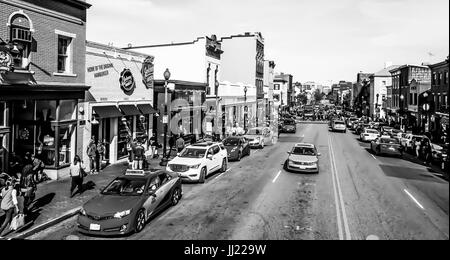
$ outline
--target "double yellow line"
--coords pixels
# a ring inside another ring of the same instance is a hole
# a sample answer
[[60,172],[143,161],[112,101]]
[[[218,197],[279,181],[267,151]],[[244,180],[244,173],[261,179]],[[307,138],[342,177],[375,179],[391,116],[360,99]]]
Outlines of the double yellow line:
[[336,165],[336,161],[333,146],[333,141],[331,135],[328,135],[329,152],[330,158],[331,169],[333,185],[335,202],[337,220],[339,239],[342,240],[351,240],[351,236],[348,224],[348,221],[346,213],[345,206],[342,193],[341,188],[338,171]]

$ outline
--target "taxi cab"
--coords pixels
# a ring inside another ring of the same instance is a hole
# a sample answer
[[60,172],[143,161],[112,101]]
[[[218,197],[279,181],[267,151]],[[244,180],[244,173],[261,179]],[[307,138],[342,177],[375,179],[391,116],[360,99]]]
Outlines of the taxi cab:
[[181,180],[177,174],[172,173],[162,170],[149,171],[137,170],[127,170],[124,175],[117,177],[96,196],[83,205],[79,213],[77,221],[77,225],[80,232],[85,234],[106,236],[113,235],[122,235],[142,231],[150,217],[158,213],[169,206],[173,206],[177,205],[182,196],[182,189]]

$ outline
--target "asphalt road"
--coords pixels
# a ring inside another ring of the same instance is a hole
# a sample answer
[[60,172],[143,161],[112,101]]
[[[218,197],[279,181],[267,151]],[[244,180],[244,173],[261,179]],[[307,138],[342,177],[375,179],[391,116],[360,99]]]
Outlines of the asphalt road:
[[[183,184],[184,196],[178,205],[168,209],[152,219],[141,233],[112,239],[212,240],[223,239],[261,240],[346,239],[364,240],[368,238],[377,239],[448,239],[449,229],[449,183],[435,176],[425,167],[403,159],[373,156],[368,150],[369,144],[360,143],[352,133],[331,133],[326,124],[301,124],[296,134],[282,134],[278,144],[259,150],[252,150],[252,154],[239,162],[232,162],[228,171],[223,174],[217,174],[208,178],[205,184]],[[285,172],[282,165],[287,157],[287,153],[296,142],[310,142],[315,144],[321,154],[319,174],[300,174]],[[85,236],[76,231],[76,216],[29,238],[58,240],[70,238],[89,239],[105,239]]]

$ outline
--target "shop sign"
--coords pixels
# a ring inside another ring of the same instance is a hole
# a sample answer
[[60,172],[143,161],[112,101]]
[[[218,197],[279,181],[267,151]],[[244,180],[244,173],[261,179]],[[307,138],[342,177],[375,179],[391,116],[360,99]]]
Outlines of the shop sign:
[[148,56],[144,61],[141,69],[141,73],[143,82],[147,89],[152,89],[154,86],[154,57],[150,56]]
[[136,84],[133,76],[131,70],[127,69],[124,69],[120,74],[120,78],[119,80],[121,88],[124,92],[125,94],[130,95],[131,95],[136,87]]
[[13,59],[11,54],[5,50],[0,50],[0,72],[9,71],[11,71],[11,67],[12,65]]

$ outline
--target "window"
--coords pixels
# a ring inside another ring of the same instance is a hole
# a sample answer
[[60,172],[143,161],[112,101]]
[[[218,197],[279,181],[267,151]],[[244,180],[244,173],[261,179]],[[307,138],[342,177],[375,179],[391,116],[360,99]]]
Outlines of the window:
[[220,147],[218,146],[214,146],[213,149],[213,154],[215,155],[219,153],[220,151]]
[[383,86],[386,86],[386,81],[382,81]]
[[68,37],[64,36],[58,35],[58,59],[57,64],[58,68],[57,69],[58,73],[71,73],[71,45],[72,39]]
[[417,93],[414,93],[414,105],[417,105],[418,103],[417,97]]
[[437,76],[437,85],[440,85],[441,84],[442,74],[443,73],[438,73]]
[[4,102],[0,102],[0,127],[2,126],[6,126],[6,119],[5,121],[6,115],[5,116],[6,111],[6,104]]
[[444,84],[448,84],[448,79],[449,75],[447,70],[445,73],[444,71]]
[[274,90],[280,90],[280,84],[274,84]]

